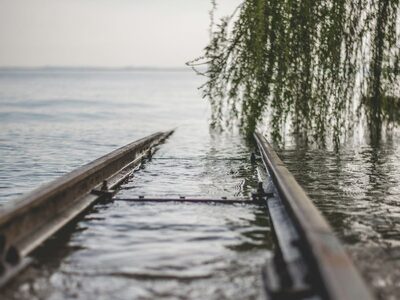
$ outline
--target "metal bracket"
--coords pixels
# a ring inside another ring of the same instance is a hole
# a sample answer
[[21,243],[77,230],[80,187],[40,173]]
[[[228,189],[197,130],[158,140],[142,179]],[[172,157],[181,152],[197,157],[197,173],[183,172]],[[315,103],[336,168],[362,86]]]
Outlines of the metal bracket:
[[283,278],[285,275],[285,270],[283,270],[284,266],[279,266],[276,257],[268,259],[262,270],[262,279],[269,299],[274,300],[296,300],[315,299],[319,299],[309,285],[295,286],[292,284],[286,282]]
[[268,199],[273,197],[274,195],[274,193],[270,192],[266,192],[264,189],[263,182],[258,182],[258,187],[256,191],[251,194],[253,200],[256,201],[265,201]]
[[6,239],[4,235],[0,235],[0,287],[4,286],[7,283],[17,274],[27,267],[33,260],[27,257],[22,258],[17,248],[13,246],[7,246]]
[[91,193],[95,195],[107,198],[110,198],[115,194],[116,190],[110,189],[108,188],[108,184],[107,180],[104,180],[100,189],[96,188],[91,190]]
[[115,193],[115,190],[105,190],[107,191],[102,190],[94,189],[90,192],[93,194],[98,196],[102,196],[107,198],[111,198]]

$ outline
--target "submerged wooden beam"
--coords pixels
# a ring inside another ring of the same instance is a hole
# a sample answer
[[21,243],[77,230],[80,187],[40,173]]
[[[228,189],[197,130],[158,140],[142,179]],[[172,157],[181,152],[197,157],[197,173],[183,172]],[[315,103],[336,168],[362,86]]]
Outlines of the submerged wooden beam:
[[12,201],[0,208],[0,286],[10,280],[10,274],[14,274],[16,269],[20,269],[25,257],[44,241],[98,200],[112,196],[119,184],[121,184],[144,159],[151,156],[156,146],[163,142],[173,131],[155,133],[118,149],[39,188],[16,200]]
[[[279,250],[278,260],[286,260],[285,256],[289,257],[296,263],[288,262],[288,273],[297,274],[302,273],[301,269],[307,264],[306,275],[296,275],[304,278],[290,278],[288,285],[293,288],[295,282],[299,279],[312,286],[321,299],[350,300],[359,299],[368,300],[373,298],[369,290],[341,244],[324,218],[298,183],[285,166],[263,135],[255,133],[255,138],[265,166],[273,182],[273,190],[268,192],[275,194],[267,200],[269,211],[275,231],[278,246],[286,248]],[[301,293],[296,297],[295,293],[283,295],[284,299],[303,299]],[[299,290],[307,299],[312,293],[304,293],[304,285]],[[274,286],[279,285],[275,277],[268,281]],[[299,262],[300,258],[298,250],[300,250],[301,258],[305,263]],[[295,250],[285,249],[293,246]],[[288,256],[286,251],[292,251]],[[265,186],[272,186],[267,182]],[[287,241],[291,241],[289,247]]]

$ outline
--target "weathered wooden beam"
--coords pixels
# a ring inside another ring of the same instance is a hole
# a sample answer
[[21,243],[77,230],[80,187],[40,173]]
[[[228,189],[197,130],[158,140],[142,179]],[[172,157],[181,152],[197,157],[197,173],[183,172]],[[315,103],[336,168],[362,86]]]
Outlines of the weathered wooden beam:
[[[277,193],[283,204],[283,206],[300,236],[300,245],[297,245],[303,252],[305,258],[310,266],[311,277],[306,280],[311,281],[316,278],[317,280],[314,284],[322,284],[321,289],[323,298],[335,300],[373,299],[372,295],[341,244],[322,215],[280,159],[263,135],[259,133],[255,133],[255,138],[265,166],[273,181]],[[279,226],[279,223],[275,222],[275,226]],[[270,214],[275,213],[270,210]]]

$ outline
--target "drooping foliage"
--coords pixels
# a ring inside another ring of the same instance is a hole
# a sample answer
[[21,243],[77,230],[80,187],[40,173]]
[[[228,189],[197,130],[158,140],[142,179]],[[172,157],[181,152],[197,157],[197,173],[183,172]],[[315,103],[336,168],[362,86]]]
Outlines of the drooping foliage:
[[210,100],[212,107],[212,119],[215,126],[224,128],[237,124],[247,133],[252,133],[260,122],[268,122],[274,139],[281,139],[283,131],[289,127],[292,131],[324,144],[327,137],[338,143],[341,136],[349,130],[357,119],[366,118],[372,134],[379,134],[382,122],[395,122],[400,110],[399,92],[400,82],[400,37],[399,0],[244,0],[231,17],[222,18],[217,24],[212,23],[211,39],[202,57],[190,63],[193,67],[205,63],[207,80],[201,88],[205,97]]

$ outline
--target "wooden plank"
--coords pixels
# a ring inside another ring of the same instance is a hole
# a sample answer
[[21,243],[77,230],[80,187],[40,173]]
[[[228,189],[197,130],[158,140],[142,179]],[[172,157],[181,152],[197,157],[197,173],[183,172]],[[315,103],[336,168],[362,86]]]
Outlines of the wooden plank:
[[294,221],[301,235],[303,246],[309,254],[307,257],[319,278],[323,284],[325,293],[324,297],[328,299],[336,299],[345,300],[364,299],[366,300],[373,299],[372,295],[341,244],[334,234],[330,226],[292,175],[285,166],[264,136],[259,133],[255,133],[255,138],[262,156],[265,165],[289,214]]

